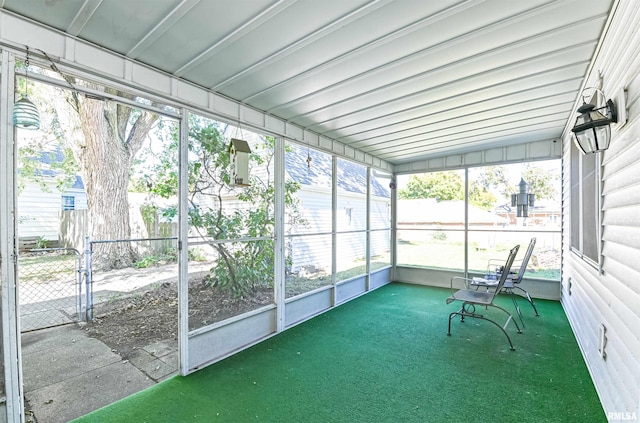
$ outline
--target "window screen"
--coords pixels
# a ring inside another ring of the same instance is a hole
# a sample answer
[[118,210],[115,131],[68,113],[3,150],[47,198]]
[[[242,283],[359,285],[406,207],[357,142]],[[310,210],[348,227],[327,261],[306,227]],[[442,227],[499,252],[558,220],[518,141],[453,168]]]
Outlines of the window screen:
[[599,153],[582,155],[572,142],[571,144],[571,169],[570,173],[571,179],[571,247],[584,258],[587,258],[595,263],[599,263],[600,222],[600,206],[599,197],[600,193],[599,182]]

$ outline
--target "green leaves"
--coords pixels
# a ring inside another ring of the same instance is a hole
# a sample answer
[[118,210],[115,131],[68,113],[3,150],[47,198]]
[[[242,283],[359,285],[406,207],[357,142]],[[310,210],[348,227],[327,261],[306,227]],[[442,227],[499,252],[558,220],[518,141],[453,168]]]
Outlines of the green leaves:
[[[400,190],[398,194],[400,199],[420,199],[431,198],[437,201],[464,200],[464,177],[461,171],[444,171],[412,175],[405,188]],[[510,175],[506,166],[484,166],[469,179],[469,200],[471,204],[490,211],[496,205],[509,200],[511,194],[517,191],[517,187],[510,183]],[[529,192],[534,193],[539,200],[554,198],[557,194],[555,187],[557,180],[554,173],[547,171],[533,163],[525,163],[521,175],[529,185]]]
[[[258,287],[273,285],[274,253],[272,240],[233,241],[242,238],[268,238],[272,237],[275,221],[274,212],[275,190],[272,175],[275,138],[262,136],[258,142],[252,142],[249,164],[251,171],[251,185],[237,190],[230,186],[230,158],[227,150],[229,141],[223,135],[224,131],[220,123],[190,114],[188,179],[189,193],[189,205],[188,218],[191,231],[203,237],[218,240],[229,240],[228,242],[211,244],[217,255],[217,260],[206,280],[212,287],[231,290],[238,298]],[[158,157],[157,164],[145,176],[145,184],[151,192],[165,199],[176,198],[178,186],[178,134],[177,127],[164,151]],[[300,189],[300,183],[286,182],[285,187],[285,203],[291,224],[300,224],[304,222],[298,210],[298,200],[294,193]],[[165,217],[173,217],[177,211],[177,206],[163,209]]]
[[432,172],[411,176],[406,188],[399,191],[399,197],[402,199],[432,198],[438,201],[459,200],[464,200],[464,181],[459,173],[449,172]]

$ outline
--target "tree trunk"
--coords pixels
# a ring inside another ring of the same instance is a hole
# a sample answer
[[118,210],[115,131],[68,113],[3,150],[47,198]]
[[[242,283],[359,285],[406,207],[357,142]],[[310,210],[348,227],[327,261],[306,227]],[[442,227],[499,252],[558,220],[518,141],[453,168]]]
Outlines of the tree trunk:
[[59,104],[57,108],[60,115],[60,107],[66,108],[62,114],[69,120],[69,125],[61,118],[63,130],[72,149],[81,173],[87,194],[89,235],[92,241],[116,241],[105,243],[98,243],[93,246],[93,268],[104,270],[131,266],[137,258],[131,243],[123,241],[130,238],[128,190],[131,166],[134,156],[140,149],[145,138],[158,118],[155,114],[138,110],[113,102],[83,97],[76,93],[68,93],[66,105]]
[[[109,240],[113,241],[124,240],[130,238],[128,186],[132,155],[124,143],[115,132],[109,118],[108,107],[102,101],[92,100],[85,100],[79,110],[81,128],[87,145],[82,149],[81,160],[81,167],[83,171],[89,211],[89,237],[95,241]],[[115,243],[94,244],[94,267],[99,268],[118,268],[130,266],[136,259],[130,243],[115,242]]]

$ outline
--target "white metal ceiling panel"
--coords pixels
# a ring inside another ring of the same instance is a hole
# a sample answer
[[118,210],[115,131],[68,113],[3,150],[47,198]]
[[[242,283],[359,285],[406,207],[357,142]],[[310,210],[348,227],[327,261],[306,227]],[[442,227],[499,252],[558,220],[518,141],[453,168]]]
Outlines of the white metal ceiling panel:
[[549,106],[546,98],[542,100],[535,100],[517,105],[510,105],[506,107],[482,110],[472,115],[467,115],[455,113],[440,113],[435,115],[430,119],[425,119],[421,125],[415,125],[410,128],[397,131],[390,131],[386,129],[369,131],[349,137],[358,140],[350,144],[357,148],[370,148],[395,141],[406,140],[412,137],[430,137],[436,131],[452,128],[462,128],[472,126],[499,124],[518,121],[530,117],[548,115],[562,115],[568,104],[572,104],[574,99],[571,94],[555,96],[556,104]]
[[356,1],[331,0],[315,1],[309,0],[300,2],[296,2],[271,17],[268,21],[260,22],[244,35],[231,44],[223,48],[212,57],[198,66],[185,73],[184,77],[210,87],[215,87],[228,79],[261,61],[279,53],[283,49],[290,48],[298,42],[316,31],[328,31],[326,27],[333,27],[337,21],[356,11],[368,2],[364,0]]
[[113,0],[109,1],[102,1],[90,17],[79,30],[78,37],[79,37],[125,55],[133,47],[148,33],[168,14],[179,5],[180,0],[138,0],[132,1]]
[[378,133],[390,133],[411,128],[419,124],[427,125],[435,121],[446,120],[456,116],[466,117],[469,121],[476,120],[474,117],[476,113],[498,109],[503,113],[507,113],[512,104],[527,104],[533,100],[540,100],[546,105],[546,99],[561,93],[566,93],[575,98],[575,93],[581,82],[580,78],[574,79],[533,89],[517,91],[511,94],[498,95],[477,101],[464,101],[463,99],[453,98],[444,100],[426,111],[417,110],[412,112],[406,112],[403,119],[399,119],[394,115],[382,117],[372,122],[361,122],[339,131],[327,132],[326,136],[337,139],[350,139],[351,135],[379,129]]
[[[453,81],[493,70],[497,70],[535,59],[539,61],[547,56],[554,56],[547,61],[549,68],[558,67],[552,62],[559,58],[564,62],[589,60],[598,39],[584,39],[587,25],[583,24],[573,27],[565,27],[551,34],[544,33],[515,42],[511,41],[505,46],[496,47],[496,42],[504,44],[504,37],[494,32],[473,40],[463,46],[441,48],[433,52],[426,52],[410,59],[369,73],[360,78],[352,78],[324,89],[312,95],[305,96],[269,110],[286,118],[305,114],[336,103],[355,110],[354,104],[374,105],[418,91],[426,91],[433,87],[443,86],[448,81]],[[374,78],[377,89],[370,91]]]
[[[377,40],[367,48],[354,51],[350,54],[292,80],[275,90],[270,91],[249,100],[266,109],[278,114],[278,108],[300,98],[296,103],[316,102],[313,94],[321,94],[327,90],[342,91],[346,83],[362,81],[368,90],[376,89],[389,83],[434,68],[440,64],[455,61],[475,54],[474,49],[486,50],[486,40],[480,40],[476,46],[470,45],[479,36],[477,32],[493,34],[499,43],[506,43],[506,38],[495,33],[496,18],[490,15],[478,14],[476,8],[487,3],[477,2],[464,2],[476,6],[471,8],[456,7],[452,12],[423,16],[416,16],[416,23],[406,30],[388,34],[390,36]],[[524,3],[516,2],[506,2],[505,9],[519,5],[520,9],[524,7]],[[437,56],[437,64],[431,64],[433,56]]]
[[434,138],[443,134],[455,134],[479,128],[490,128],[505,125],[517,125],[524,121],[540,117],[557,118],[563,114],[568,103],[573,103],[573,98],[567,98],[566,102],[552,106],[530,109],[528,104],[526,110],[498,116],[494,110],[484,112],[474,115],[474,120],[470,120],[465,117],[454,116],[447,120],[431,121],[429,124],[396,133],[387,133],[383,136],[352,143],[354,147],[373,151],[382,146],[393,144],[402,144],[411,143],[429,138]]
[[136,53],[139,60],[169,72],[182,74],[209,57],[213,57],[221,49],[230,44],[237,38],[242,36],[251,26],[252,20],[259,19],[261,15],[269,16],[269,11],[272,6],[273,0],[251,0],[252,7],[238,7],[238,0],[219,0],[214,2],[210,1],[204,1],[197,2],[173,24],[158,34],[151,44],[141,51]]
[[420,93],[379,105],[334,118],[324,119],[324,116],[316,116],[318,124],[303,125],[322,133],[329,130],[343,132],[351,131],[350,127],[365,122],[375,125],[374,120],[391,117],[401,121],[431,114],[442,108],[446,104],[452,105],[446,109],[458,107],[484,100],[495,98],[520,92],[525,89],[529,89],[580,77],[578,72],[585,69],[587,63],[579,63],[549,71],[539,72],[528,72],[516,78],[512,78],[507,73],[502,80],[492,79],[484,79],[478,82],[462,80],[445,87],[440,87],[432,92]]
[[65,31],[73,21],[85,2],[85,0],[67,0],[64,5],[48,0],[4,0],[0,4],[4,3],[2,7],[7,10],[15,12],[23,16],[45,24],[54,28]]
[[[255,70],[246,73],[220,87],[227,95],[247,101],[254,97],[260,97],[258,94],[290,79],[318,67],[326,67],[327,62],[334,61],[356,49],[366,47],[373,51],[372,45],[391,34],[411,31],[417,16],[431,16],[444,8],[442,2],[427,2],[423,0],[405,0],[405,8],[390,7],[389,0],[385,1],[347,16],[329,31],[315,33],[313,37],[309,37],[311,42],[298,49],[292,54],[292,48],[286,51],[276,60],[269,60],[259,66],[261,81],[254,80]],[[453,5],[457,1],[448,1],[449,5]],[[407,14],[405,10],[412,10],[413,14]],[[349,19],[349,25],[342,24]]]
[[[613,0],[329,0],[65,0],[0,0],[0,8],[98,45],[224,96],[233,108],[256,108],[285,121],[285,133],[295,133],[298,139],[313,139],[362,157],[364,152],[394,164],[424,163],[444,155],[465,155],[471,152],[557,138],[575,114],[575,106],[583,80],[605,26]],[[97,56],[95,69],[99,69],[101,59]],[[78,47],[73,54],[84,52]]]
[[[300,115],[297,121],[307,126],[314,126],[315,121],[326,127],[332,121],[350,116],[355,117],[357,121],[367,120],[386,115],[391,111],[398,112],[412,108],[423,106],[452,97],[471,95],[487,88],[515,81],[514,90],[522,89],[525,82],[535,83],[529,76],[546,74],[549,76],[536,84],[541,85],[582,75],[589,62],[589,54],[594,45],[583,46],[584,53],[581,57],[577,51],[575,57],[580,57],[582,61],[574,62],[575,58],[568,55],[566,51],[557,52],[558,57],[550,56],[522,61],[483,72],[475,73],[472,68],[461,66],[444,70],[418,78],[387,91],[380,91],[338,104],[329,106],[310,113]],[[563,72],[551,72],[553,68],[566,70]],[[284,113],[283,117],[291,118]]]

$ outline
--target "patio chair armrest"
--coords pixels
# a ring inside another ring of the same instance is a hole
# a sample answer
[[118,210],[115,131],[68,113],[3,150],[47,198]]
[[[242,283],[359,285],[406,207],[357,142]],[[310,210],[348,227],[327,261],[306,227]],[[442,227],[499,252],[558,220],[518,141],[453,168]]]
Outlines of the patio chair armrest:
[[459,276],[455,276],[451,278],[450,287],[452,291],[452,292],[461,289],[470,289],[471,285],[472,279]]
[[[491,274],[494,275],[500,272],[500,268],[504,266],[505,262],[505,260],[497,259],[490,259],[488,260],[487,269],[487,274]],[[522,260],[515,260],[513,264],[512,263],[512,268],[516,266],[520,266]]]

